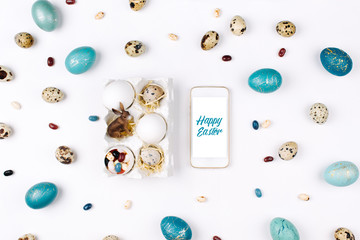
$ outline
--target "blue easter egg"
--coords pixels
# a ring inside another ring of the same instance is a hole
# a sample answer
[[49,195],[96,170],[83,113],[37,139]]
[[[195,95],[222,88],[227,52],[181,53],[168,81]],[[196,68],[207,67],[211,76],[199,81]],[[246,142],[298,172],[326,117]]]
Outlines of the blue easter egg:
[[324,177],[325,181],[332,185],[341,187],[346,186],[348,186],[356,182],[359,177],[359,171],[357,167],[354,163],[346,161],[340,161],[332,164],[326,169],[324,173]]
[[347,74],[351,71],[353,65],[352,60],[348,54],[344,51],[340,49],[336,48],[325,48],[321,53],[320,55],[320,59],[323,66],[328,72],[334,75],[339,76],[343,76]]
[[269,69],[267,68],[265,69],[261,69],[257,71],[250,75],[248,82],[249,86],[254,90],[261,93],[270,93],[276,91],[281,86],[282,82],[282,78],[280,74],[280,73],[273,69]]
[[73,74],[79,74],[83,73],[87,71],[91,68],[94,63],[96,59],[96,53],[94,49],[90,47],[84,46],[75,49],[68,54],[65,61],[65,65],[68,71]]
[[49,1],[45,0],[37,0],[32,6],[32,15],[33,19],[37,25],[39,27],[43,30],[49,32],[55,30],[58,25],[58,14],[55,8]]
[[275,218],[271,221],[270,226],[270,232],[273,240],[298,240],[300,239],[299,234],[295,226],[289,221],[283,218]]
[[121,172],[122,167],[121,163],[117,163],[115,166],[115,170],[117,173]]
[[161,229],[162,233],[167,240],[190,240],[192,237],[192,232],[190,227],[185,221],[180,218],[173,216],[168,216],[164,218],[163,218],[161,222]]
[[48,182],[41,182],[31,187],[27,192],[25,196],[25,199],[26,203],[30,208],[35,209],[40,209],[45,207],[52,203],[55,199],[57,195],[58,191],[56,185],[52,183]]
[[258,188],[256,188],[255,191],[255,195],[259,198],[263,197],[262,196],[262,193],[260,189]]

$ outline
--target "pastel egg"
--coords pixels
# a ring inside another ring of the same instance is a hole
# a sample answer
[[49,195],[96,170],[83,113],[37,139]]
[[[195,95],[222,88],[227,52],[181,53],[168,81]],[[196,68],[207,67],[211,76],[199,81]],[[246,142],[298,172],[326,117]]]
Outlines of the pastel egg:
[[110,110],[114,109],[121,110],[120,107],[120,102],[122,103],[125,109],[128,109],[133,103],[135,99],[135,91],[132,85],[128,81],[122,80],[118,80],[116,81],[112,81],[107,84],[104,89],[103,94],[103,103],[106,108]]
[[294,35],[296,31],[296,27],[295,26],[292,22],[288,21],[282,21],[278,23],[276,27],[276,30],[278,34],[284,37],[290,37]]
[[201,48],[204,50],[209,50],[213,48],[218,44],[219,40],[219,34],[217,32],[213,31],[208,31],[203,37],[201,41]]
[[155,144],[159,142],[165,137],[167,130],[167,124],[164,118],[160,115],[156,113],[150,113],[141,117],[138,122],[136,128],[136,132],[140,139],[149,144]]
[[85,46],[74,49],[70,52],[66,58],[65,63],[65,65],[68,71],[73,74],[79,74],[83,73],[87,71],[92,67],[95,62],[96,58],[96,53],[94,49],[90,47],[86,46]]
[[326,182],[334,186],[342,187],[351,185],[352,184],[358,180],[359,176],[359,171],[357,167],[354,163],[347,161],[340,161],[332,164],[328,167],[327,168],[324,173],[324,178]]
[[57,195],[58,191],[58,190],[55,184],[48,182],[41,182],[31,187],[27,192],[25,196],[25,200],[27,205],[31,208],[34,209],[40,209],[45,207],[52,203],[55,199]]
[[13,79],[13,75],[11,71],[7,68],[3,66],[0,65],[0,82],[8,82],[12,80]]
[[192,237],[192,232],[190,227],[185,221],[180,218],[173,216],[168,216],[164,218],[163,218],[161,222],[161,229],[162,233],[167,240],[190,240]]
[[320,59],[323,66],[328,72],[336,76],[344,76],[348,74],[352,69],[353,64],[352,60],[348,54],[344,51],[340,49],[336,48],[326,48],[321,52],[320,57]]
[[231,21],[230,24],[230,29],[233,34],[237,36],[239,36],[243,34],[246,30],[246,25],[245,21],[242,17],[238,16],[234,16]]
[[250,75],[248,82],[249,86],[254,90],[261,93],[270,93],[275,91],[280,88],[280,87],[282,83],[282,78],[280,74],[280,73],[273,69],[265,68],[266,69],[261,69],[257,71]]
[[283,144],[282,144],[278,151],[278,153],[279,157],[283,160],[289,160],[293,159],[296,155],[298,151],[298,146],[296,142],[289,141],[291,142],[287,142]]
[[310,109],[310,116],[314,122],[320,124],[324,124],[327,120],[329,112],[327,108],[324,104],[320,103],[316,103],[312,105]]
[[45,31],[50,32],[54,30],[55,30],[58,25],[58,14],[55,8],[49,1],[45,0],[37,0],[32,6],[32,15],[33,19],[39,28],[40,28]]
[[270,224],[270,232],[273,240],[298,240],[300,239],[299,234],[296,228],[289,220],[282,218],[277,217],[273,219]]

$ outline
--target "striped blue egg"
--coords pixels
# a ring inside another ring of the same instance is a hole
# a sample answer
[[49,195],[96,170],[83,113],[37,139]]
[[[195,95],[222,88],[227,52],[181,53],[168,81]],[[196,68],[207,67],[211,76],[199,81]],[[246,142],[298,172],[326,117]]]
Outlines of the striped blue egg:
[[282,78],[279,72],[273,69],[265,68],[266,69],[261,69],[257,71],[250,75],[248,82],[249,86],[254,90],[261,93],[270,93],[275,91],[280,88],[280,87],[282,83]]
[[190,240],[192,237],[192,232],[190,227],[185,221],[180,218],[173,216],[168,216],[164,218],[163,218],[161,222],[161,229],[162,233],[167,240]]
[[348,74],[352,69],[353,64],[352,60],[348,54],[344,51],[340,49],[336,48],[326,48],[321,52],[320,57],[320,59],[323,66],[328,72],[334,75],[339,76],[344,76]]
[[41,182],[31,187],[27,192],[25,196],[25,199],[26,203],[30,208],[35,209],[40,209],[45,207],[52,203],[55,199],[57,195],[58,191],[56,185],[52,183],[48,182]]
[[352,184],[358,180],[359,176],[359,171],[357,167],[354,163],[346,161],[340,161],[332,164],[328,167],[327,168],[324,173],[324,177],[325,181],[334,186],[342,187],[351,185]]
[[92,67],[95,62],[96,58],[96,53],[94,49],[90,47],[86,46],[84,46],[75,49],[68,54],[65,61],[65,65],[68,71],[73,74],[79,74],[83,73],[87,71]]
[[277,217],[273,219],[270,224],[270,230],[271,236],[273,240],[298,240],[300,239],[299,234],[296,228],[289,220],[282,218]]

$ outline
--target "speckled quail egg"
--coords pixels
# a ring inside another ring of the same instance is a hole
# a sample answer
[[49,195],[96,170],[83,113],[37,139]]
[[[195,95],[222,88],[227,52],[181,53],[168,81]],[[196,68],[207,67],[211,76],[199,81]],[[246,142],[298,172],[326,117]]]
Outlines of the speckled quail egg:
[[316,103],[312,105],[310,109],[310,116],[314,122],[319,124],[323,124],[327,121],[328,115],[329,113],[327,108],[324,104],[320,103]]
[[43,100],[49,103],[55,103],[59,102],[64,99],[64,94],[60,89],[53,87],[46,87],[42,92],[42,96]]
[[29,48],[33,45],[34,41],[33,36],[30,34],[25,32],[21,32],[15,35],[15,41],[18,46],[22,48]]
[[12,131],[12,130],[8,125],[4,123],[0,123],[0,139],[4,139],[9,137],[10,135],[11,137]]
[[201,41],[201,48],[204,50],[209,50],[213,48],[218,44],[219,40],[219,34],[217,32],[213,31],[208,31],[203,37]]
[[230,29],[233,34],[237,36],[239,36],[243,34],[246,30],[246,25],[245,21],[242,17],[238,16],[234,16],[231,21],[230,25]]
[[282,145],[281,146],[278,151],[279,157],[283,160],[289,160],[293,159],[296,155],[298,151],[298,147],[297,143],[290,141],[291,142],[287,142]]
[[74,161],[75,157],[73,152],[69,147],[65,146],[59,146],[56,150],[55,155],[56,159],[61,163],[66,164],[70,164]]
[[141,42],[136,40],[131,40],[133,41],[129,41],[125,46],[125,51],[128,56],[135,57],[142,55],[144,53],[146,49],[145,45]]
[[158,149],[150,147],[143,147],[140,151],[140,156],[142,161],[146,164],[150,166],[153,166],[159,163],[161,159],[161,154]]
[[160,114],[154,113],[148,113],[150,114],[146,114],[139,119],[136,128],[136,132],[140,139],[149,144],[155,144],[159,142],[165,137],[167,130],[167,124],[165,120]]
[[151,85],[148,85],[143,89],[141,93],[142,93],[141,96],[145,102],[145,104],[148,104],[153,103],[161,99],[162,97],[165,93],[163,89],[159,86],[154,84],[149,84]]
[[105,237],[104,236],[103,240],[119,240],[119,238],[117,236],[113,235],[109,235]]
[[137,11],[141,9],[145,6],[146,2],[146,0],[129,0],[130,6],[130,7],[133,11]]
[[13,75],[11,71],[7,68],[3,66],[0,66],[0,82],[8,82],[12,80],[13,79]]
[[24,235],[17,240],[36,240],[36,237],[32,234],[26,234]]
[[278,23],[276,27],[276,30],[278,34],[284,37],[290,37],[294,35],[296,31],[296,27],[295,26],[292,22],[288,21],[282,21]]
[[334,236],[336,240],[355,240],[355,236],[354,235],[349,229],[345,228],[338,228],[335,232]]

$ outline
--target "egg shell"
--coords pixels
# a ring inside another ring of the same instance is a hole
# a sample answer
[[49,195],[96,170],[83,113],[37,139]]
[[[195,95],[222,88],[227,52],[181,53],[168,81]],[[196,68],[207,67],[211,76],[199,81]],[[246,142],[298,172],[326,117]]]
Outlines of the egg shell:
[[129,0],[130,8],[134,11],[138,11],[144,7],[146,3],[146,0]]
[[262,93],[270,93],[275,91],[280,88],[280,87],[282,83],[282,78],[279,72],[273,69],[267,68],[263,69],[261,69],[256,71],[252,74],[250,76],[248,80],[248,83],[251,88],[256,91]]
[[58,190],[55,184],[48,182],[41,182],[31,187],[27,192],[25,196],[25,200],[27,205],[31,208],[34,209],[40,209],[45,207],[52,203],[55,199],[57,195],[58,191]]
[[270,224],[270,232],[273,240],[298,240],[300,239],[299,234],[296,228],[289,220],[282,218],[277,217],[273,219]]
[[13,79],[13,75],[11,71],[7,68],[3,66],[0,65],[0,82],[8,82],[12,80]]
[[128,81],[122,80],[118,80],[116,81],[112,81],[107,84],[104,89],[103,94],[103,103],[106,108],[110,110],[115,109],[120,110],[120,102],[123,104],[125,109],[128,109],[133,103],[135,99],[135,91],[132,85]]
[[324,173],[324,178],[326,182],[334,186],[342,187],[351,185],[352,184],[356,182],[359,177],[359,171],[357,167],[354,163],[347,161],[340,161],[332,164],[328,167],[327,168]]
[[161,229],[162,233],[167,240],[190,240],[192,237],[192,232],[190,227],[185,221],[180,218],[173,216],[168,216],[164,218],[163,218],[161,222]]
[[327,108],[324,104],[320,103],[316,103],[312,105],[310,109],[310,116],[314,122],[320,124],[324,124],[327,120],[329,112]]
[[86,46],[85,46],[74,49],[68,55],[65,60],[65,65],[68,71],[73,74],[79,74],[83,73],[87,71],[92,67],[95,62],[96,58],[96,53],[94,49],[90,47]]
[[54,6],[49,1],[45,0],[37,0],[32,6],[32,15],[33,19],[38,27],[47,32],[49,32],[53,31],[57,28],[58,24],[58,14]]
[[203,37],[201,41],[201,48],[204,50],[209,50],[213,48],[218,44],[219,40],[219,34],[217,32],[213,31],[208,31]]
[[339,228],[335,231],[334,236],[336,240],[355,240],[355,237],[353,233],[349,229],[345,228],[341,227],[343,228]]
[[246,30],[246,25],[245,21],[242,17],[238,16],[234,16],[231,20],[230,25],[230,29],[233,34],[237,36],[239,36],[243,34]]
[[344,51],[340,49],[331,47],[323,49],[320,55],[320,59],[323,66],[328,72],[336,76],[344,76],[348,74],[352,69],[353,64],[352,60],[348,54]]
[[147,114],[140,118],[137,124],[136,128],[136,132],[140,139],[149,144],[155,144],[159,142],[165,137],[167,130],[167,125],[165,119],[160,115],[156,113],[149,113],[151,114]]

